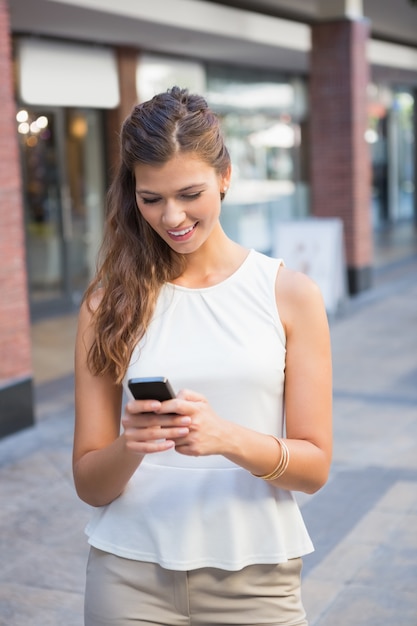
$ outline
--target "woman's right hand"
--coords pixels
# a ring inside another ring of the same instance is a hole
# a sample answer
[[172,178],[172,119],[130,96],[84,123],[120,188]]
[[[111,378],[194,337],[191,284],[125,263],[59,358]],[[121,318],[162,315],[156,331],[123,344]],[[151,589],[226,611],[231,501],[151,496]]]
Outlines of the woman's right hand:
[[156,411],[169,409],[169,404],[176,401],[170,400],[162,402],[151,400],[132,400],[127,403],[122,421],[127,448],[141,455],[151,453],[164,451],[175,447],[175,440],[187,436],[189,432],[190,417],[173,413],[156,413]]

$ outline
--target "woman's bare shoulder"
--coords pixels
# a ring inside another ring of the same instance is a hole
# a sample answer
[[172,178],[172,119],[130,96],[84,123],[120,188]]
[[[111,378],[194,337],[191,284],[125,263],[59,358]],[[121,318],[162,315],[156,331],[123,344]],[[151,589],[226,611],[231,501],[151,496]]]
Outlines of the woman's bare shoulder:
[[84,299],[81,307],[93,313],[97,310],[103,298],[104,294],[104,289],[101,287],[99,287],[90,294],[87,295]]
[[290,327],[293,321],[298,319],[302,319],[316,312],[324,312],[324,305],[322,295],[319,286],[307,275],[301,272],[283,266],[278,273],[276,283],[275,291],[277,304],[284,327]]
[[82,336],[85,337],[85,333],[89,330],[88,335],[93,331],[94,321],[93,322],[94,315],[98,308],[103,298],[103,289],[97,289],[91,294],[84,298],[80,307],[78,315],[78,336]]
[[288,297],[296,299],[301,298],[309,298],[320,293],[320,289],[315,281],[311,279],[308,275],[302,272],[291,269],[285,266],[282,266],[277,275],[276,288]]

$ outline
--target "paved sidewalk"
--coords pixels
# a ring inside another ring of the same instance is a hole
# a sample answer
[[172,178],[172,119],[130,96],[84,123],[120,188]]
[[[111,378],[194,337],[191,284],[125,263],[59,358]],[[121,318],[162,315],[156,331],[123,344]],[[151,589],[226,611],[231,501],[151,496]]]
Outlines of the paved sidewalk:
[[[343,312],[331,321],[334,368],[334,462],[329,483],[315,496],[298,495],[303,513],[317,550],[304,559],[304,600],[311,626],[417,626],[417,396],[417,257],[406,262],[394,265],[384,278],[380,276],[375,289],[350,301]],[[37,425],[0,441],[0,626],[82,626],[84,573],[88,549],[83,529],[89,516],[89,508],[77,499],[73,488],[71,472],[71,451],[73,419],[72,375],[36,385]]]
[[343,317],[331,323],[334,369],[334,459],[331,480],[314,498],[304,500],[302,510],[316,546],[316,552],[305,559],[304,600],[312,626],[417,626],[417,435],[417,261],[403,272],[404,267],[392,268],[395,279],[353,302]]

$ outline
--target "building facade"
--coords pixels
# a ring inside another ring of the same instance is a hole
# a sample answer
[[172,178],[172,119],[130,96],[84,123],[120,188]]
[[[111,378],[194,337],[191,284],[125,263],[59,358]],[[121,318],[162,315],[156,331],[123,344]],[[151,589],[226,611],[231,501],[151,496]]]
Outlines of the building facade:
[[[233,181],[221,215],[225,230],[244,245],[275,255],[278,229],[282,223],[312,217],[338,218],[343,225],[347,280],[352,294],[372,287],[372,231],[416,217],[415,175],[416,155],[417,27],[417,10],[406,0],[399,2],[411,34],[401,42],[397,34],[374,33],[372,19],[360,1],[282,2],[210,2],[199,0],[108,1],[97,0],[0,0],[0,50],[2,115],[0,186],[0,248],[10,261],[1,273],[0,344],[4,356],[0,370],[0,437],[33,421],[30,358],[30,319],[75,309],[93,272],[103,224],[106,191],[118,156],[117,135],[121,123],[135,103],[176,84],[204,94],[221,119],[233,161]],[[314,15],[309,12],[312,4],[318,5]]]

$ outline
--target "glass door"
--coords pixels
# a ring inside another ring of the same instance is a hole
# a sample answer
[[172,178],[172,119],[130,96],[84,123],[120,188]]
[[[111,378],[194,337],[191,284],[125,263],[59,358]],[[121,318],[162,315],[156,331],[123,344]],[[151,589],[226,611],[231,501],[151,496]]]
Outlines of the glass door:
[[413,92],[409,89],[402,89],[398,88],[392,91],[382,87],[371,85],[370,92],[374,99],[369,102],[369,124],[366,134],[366,138],[370,145],[371,151],[373,176],[372,183],[372,203],[373,223],[376,228],[383,228],[401,221],[412,220],[415,216],[415,102]]
[[392,166],[390,172],[390,180],[392,188],[391,197],[391,213],[393,221],[410,220],[415,219],[415,183],[414,179],[415,171],[415,113],[414,109],[415,105],[413,91],[405,89],[397,89],[394,95],[392,119],[393,151]]
[[32,315],[43,315],[58,310],[70,310],[74,304],[78,304],[85,288],[94,270],[95,259],[102,230],[104,194],[103,155],[99,112],[91,110],[36,108],[22,109],[17,114],[18,133],[21,147],[29,287]]
[[101,117],[98,112],[90,109],[70,109],[66,111],[65,128],[65,153],[62,158],[66,165],[66,177],[63,184],[62,194],[63,200],[63,214],[66,220],[65,239],[67,251],[67,274],[72,301],[78,304],[87,285],[95,270],[96,258],[102,235],[105,197],[104,154],[102,143]]

